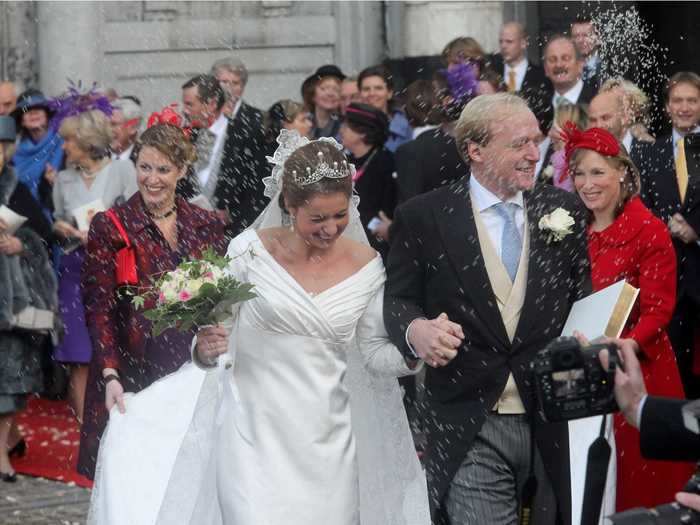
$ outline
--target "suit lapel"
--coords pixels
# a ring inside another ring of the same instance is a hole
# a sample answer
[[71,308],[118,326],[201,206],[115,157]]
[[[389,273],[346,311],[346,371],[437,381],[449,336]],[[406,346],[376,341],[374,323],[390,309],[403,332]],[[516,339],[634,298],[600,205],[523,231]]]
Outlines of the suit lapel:
[[522,255],[529,258],[527,284],[523,306],[513,342],[514,348],[525,341],[526,334],[530,334],[534,332],[533,328],[537,321],[547,321],[537,314],[539,309],[535,307],[535,303],[540,301],[547,293],[544,287],[546,280],[542,278],[542,270],[545,266],[543,258],[548,258],[555,255],[549,252],[546,240],[540,233],[538,224],[541,217],[545,214],[550,212],[546,203],[537,198],[537,191],[525,192],[525,200],[529,238],[529,253]]
[[490,283],[481,251],[466,179],[462,179],[450,187],[445,205],[442,209],[435,211],[437,224],[449,259],[457,274],[465,295],[469,297],[469,302],[491,332],[507,349],[510,345],[494,293]]
[[661,183],[668,188],[669,195],[672,199],[674,211],[683,208],[680,195],[675,167],[675,162],[673,138],[671,134],[664,143],[659,156],[660,168],[657,172],[661,178],[668,172],[671,176]]

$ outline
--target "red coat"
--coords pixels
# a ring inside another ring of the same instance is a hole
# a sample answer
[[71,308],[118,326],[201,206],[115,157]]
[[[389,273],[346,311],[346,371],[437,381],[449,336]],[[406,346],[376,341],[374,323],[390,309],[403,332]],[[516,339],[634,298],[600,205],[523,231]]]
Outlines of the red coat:
[[[676,298],[676,259],[674,249],[666,226],[646,208],[638,196],[629,201],[611,226],[600,232],[589,231],[589,250],[593,288],[597,291],[622,279],[639,289],[639,296],[621,336],[634,339],[640,346],[640,360],[648,392],[653,395],[680,398],[685,397],[675,358],[666,330],[674,310]],[[644,460],[641,456],[639,446],[639,432],[618,414],[615,418],[615,433],[617,449],[617,511],[639,506],[650,507],[672,501],[675,493],[681,489],[694,470],[691,464]]]

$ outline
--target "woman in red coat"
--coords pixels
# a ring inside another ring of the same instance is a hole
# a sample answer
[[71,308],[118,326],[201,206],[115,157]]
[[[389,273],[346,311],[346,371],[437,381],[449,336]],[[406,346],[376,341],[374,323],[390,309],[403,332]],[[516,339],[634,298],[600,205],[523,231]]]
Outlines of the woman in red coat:
[[[639,173],[626,151],[608,131],[596,128],[582,132],[569,125],[567,132],[566,156],[576,191],[590,212],[588,234],[593,290],[600,290],[622,279],[639,289],[639,296],[620,337],[633,339],[639,347],[638,354],[649,394],[677,398],[685,397],[674,354],[665,330],[675,307],[676,279],[676,257],[666,226],[646,208],[639,197]],[[638,431],[627,423],[620,414],[616,414],[614,422],[617,456],[617,511],[639,506],[650,507],[672,501],[676,492],[681,489],[692,473],[694,467],[689,464],[646,460],[641,457]]]

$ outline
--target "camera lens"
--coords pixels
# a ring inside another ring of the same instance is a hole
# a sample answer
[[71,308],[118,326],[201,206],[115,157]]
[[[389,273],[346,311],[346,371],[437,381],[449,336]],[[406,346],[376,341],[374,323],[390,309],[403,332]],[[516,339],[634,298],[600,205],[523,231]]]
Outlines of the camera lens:
[[567,368],[572,367],[576,362],[576,354],[569,350],[563,350],[556,354],[555,354],[558,367]]

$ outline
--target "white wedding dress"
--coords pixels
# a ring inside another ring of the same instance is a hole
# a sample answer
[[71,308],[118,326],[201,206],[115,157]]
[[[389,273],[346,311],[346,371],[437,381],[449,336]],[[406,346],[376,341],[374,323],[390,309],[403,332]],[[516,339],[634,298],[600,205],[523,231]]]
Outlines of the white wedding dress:
[[395,377],[412,373],[386,335],[381,314],[385,270],[378,256],[358,272],[316,296],[305,291],[266,250],[254,230],[247,230],[232,241],[228,254],[235,258],[230,270],[238,280],[254,283],[257,297],[240,305],[234,316],[229,352],[220,358],[216,371],[204,372],[191,363],[129,399],[125,416],[113,411],[101,445],[89,520],[93,524],[305,525],[429,525],[426,483],[415,453]]

